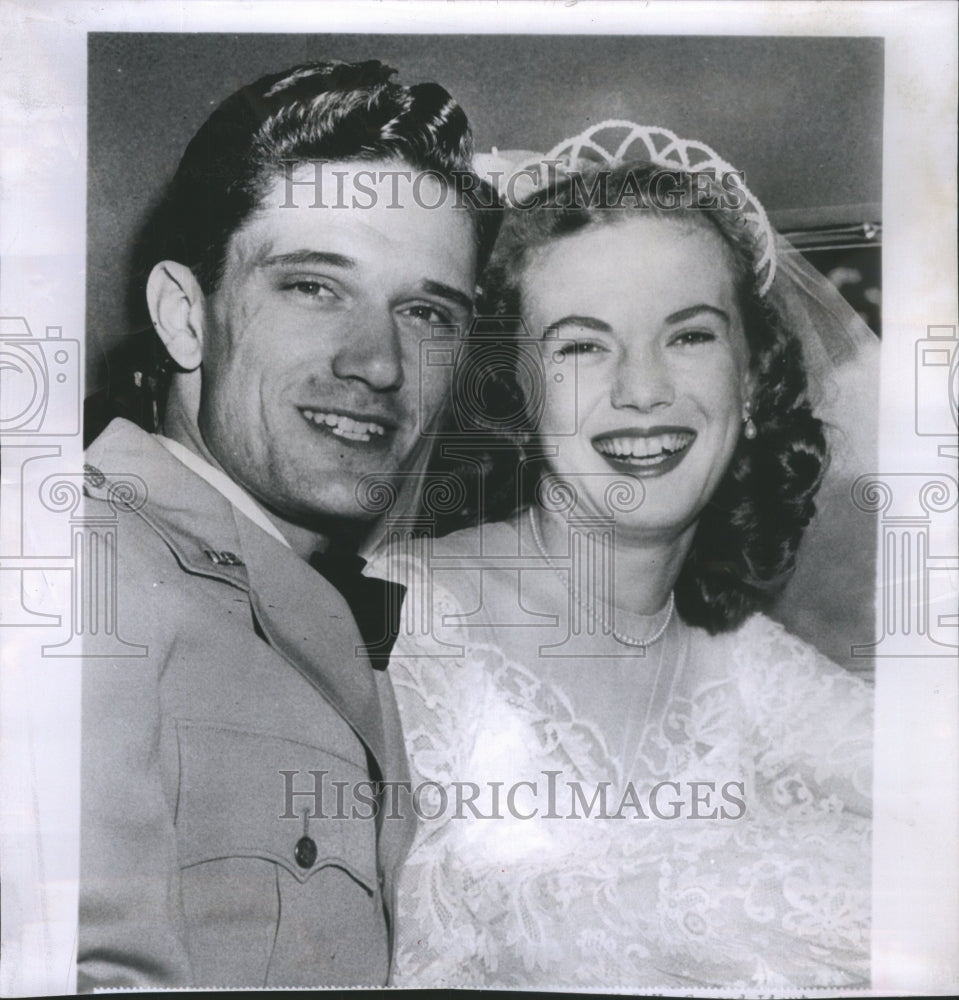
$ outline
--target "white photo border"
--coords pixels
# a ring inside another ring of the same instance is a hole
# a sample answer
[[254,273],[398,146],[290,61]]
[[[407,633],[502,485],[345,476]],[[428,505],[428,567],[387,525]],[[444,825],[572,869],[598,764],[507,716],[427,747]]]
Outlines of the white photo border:
[[[80,411],[85,326],[87,33],[96,31],[177,32],[625,34],[835,36],[867,35],[885,38],[883,173],[883,340],[881,386],[881,477],[957,477],[948,429],[953,419],[947,397],[919,396],[917,367],[925,342],[957,337],[956,236],[957,5],[943,2],[622,3],[592,2],[443,3],[165,2],[161,0],[33,3],[7,0],[0,9],[5,54],[0,67],[0,316],[25,319],[42,346],[31,350],[50,367],[50,408],[42,436],[3,436],[4,468],[0,569],[16,569],[30,539],[49,530],[47,511],[23,511],[17,476],[30,477],[32,462],[56,454],[73,477],[81,474]],[[928,658],[920,653],[877,661],[872,994],[950,994],[959,989],[959,858],[959,738],[956,658]],[[5,615],[0,619],[2,760],[0,764],[0,904],[3,908],[0,995],[74,993],[79,811],[79,675],[75,658],[38,658],[42,620],[17,622],[11,615],[8,572],[0,583]],[[955,608],[959,584],[956,529],[946,527],[933,540],[944,569],[933,599],[942,615]],[[69,573],[54,560],[23,573],[38,615],[70,586]],[[920,433],[917,424],[945,429],[938,436]],[[70,552],[68,529],[57,550]]]

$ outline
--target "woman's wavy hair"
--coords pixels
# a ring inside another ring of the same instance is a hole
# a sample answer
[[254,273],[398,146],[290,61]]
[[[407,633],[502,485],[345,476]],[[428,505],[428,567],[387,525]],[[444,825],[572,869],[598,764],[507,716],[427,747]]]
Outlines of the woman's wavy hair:
[[[477,523],[509,518],[534,503],[548,465],[536,443],[535,415],[515,419],[528,396],[514,374],[530,368],[517,355],[523,351],[522,285],[532,254],[552,242],[590,227],[613,225],[637,211],[713,225],[731,248],[736,264],[735,278],[754,383],[751,415],[758,434],[751,440],[741,436],[724,477],[699,518],[694,540],[675,587],[676,606],[685,621],[714,633],[736,628],[754,611],[769,605],[791,577],[803,532],[815,512],[814,500],[828,461],[822,422],[811,412],[800,340],[788,326],[774,286],[763,298],[753,267],[757,245],[721,178],[686,182],[685,191],[701,198],[712,194],[717,204],[700,207],[666,207],[661,202],[663,168],[647,163],[633,163],[575,178],[561,178],[508,211],[484,279],[483,314],[492,317],[462,350],[458,371],[468,373],[478,405],[461,411],[449,435],[469,439],[473,464],[437,459],[435,471],[460,478],[469,496],[456,517],[437,524],[441,532]],[[673,181],[682,185],[692,175],[670,169]],[[600,172],[604,181],[601,200],[595,196]],[[462,376],[454,379],[454,393],[463,393]]]

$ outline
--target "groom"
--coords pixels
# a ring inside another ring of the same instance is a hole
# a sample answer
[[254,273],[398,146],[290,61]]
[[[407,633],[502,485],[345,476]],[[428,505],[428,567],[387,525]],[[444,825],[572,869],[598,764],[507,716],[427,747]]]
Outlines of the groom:
[[[117,626],[145,655],[84,661],[80,911],[77,987],[222,987],[383,985],[390,967],[393,880],[409,841],[412,818],[354,809],[346,818],[323,799],[323,791],[404,781],[408,777],[398,718],[379,650],[367,655],[384,622],[370,611],[385,588],[358,573],[356,553],[373,523],[359,489],[365,476],[402,477],[421,449],[420,423],[441,413],[449,392],[446,367],[420,367],[420,346],[435,324],[467,328],[477,271],[495,235],[495,214],[464,205],[456,190],[479,187],[469,165],[470,135],[464,114],[438,85],[398,86],[385,66],[370,63],[301,65],[246,86],[219,107],[191,140],[158,216],[157,247],[146,290],[150,314],[173,370],[160,435],[116,419],[94,443],[87,457],[87,516],[119,516]],[[146,488],[125,499],[121,481],[132,473]]]

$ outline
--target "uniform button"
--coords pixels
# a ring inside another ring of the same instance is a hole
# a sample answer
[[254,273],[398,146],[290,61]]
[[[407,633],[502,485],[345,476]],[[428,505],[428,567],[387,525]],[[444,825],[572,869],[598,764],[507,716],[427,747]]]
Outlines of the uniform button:
[[102,487],[105,482],[105,476],[99,469],[89,464],[83,466],[86,479],[89,484],[96,488]]
[[313,839],[308,836],[303,836],[296,844],[294,854],[295,859],[298,865],[305,869],[309,868],[315,863],[317,856],[317,847]]

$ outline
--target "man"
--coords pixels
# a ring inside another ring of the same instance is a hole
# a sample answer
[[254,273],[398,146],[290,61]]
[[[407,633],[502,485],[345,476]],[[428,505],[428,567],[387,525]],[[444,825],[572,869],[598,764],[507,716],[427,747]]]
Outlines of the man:
[[[380,637],[364,617],[377,582],[341,570],[370,531],[372,514],[362,499],[361,480],[373,474],[402,477],[421,451],[421,421],[439,417],[448,397],[448,368],[420,365],[420,346],[435,323],[466,328],[477,270],[494,235],[495,217],[461,194],[478,183],[469,172],[470,137],[465,115],[436,84],[400,88],[379,63],[305,65],[261,79],[221,104],[190,143],[158,216],[157,251],[146,289],[150,315],[174,367],[160,436],[153,436],[123,420],[114,421],[88,451],[88,515],[119,516],[117,621],[125,639],[147,648],[144,657],[84,661],[80,916],[78,987],[377,985],[388,979],[394,877],[410,838],[411,810],[355,808],[409,776],[388,677],[362,650]],[[135,497],[123,493],[132,473],[143,485]],[[360,628],[344,596],[359,595]],[[333,800],[345,788],[345,808]]]

